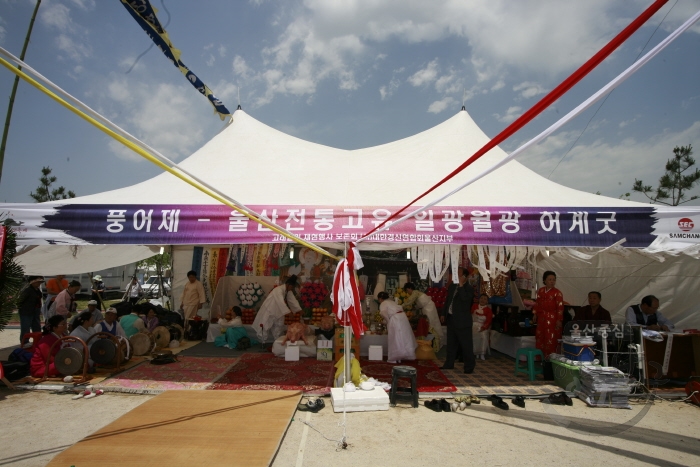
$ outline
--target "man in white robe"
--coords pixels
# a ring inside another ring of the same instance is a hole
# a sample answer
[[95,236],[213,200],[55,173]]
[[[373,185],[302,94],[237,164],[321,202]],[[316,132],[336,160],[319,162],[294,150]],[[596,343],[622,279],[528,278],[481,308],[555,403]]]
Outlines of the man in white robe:
[[428,319],[430,328],[439,338],[441,347],[445,344],[444,334],[437,309],[431,297],[426,294],[415,289],[415,287],[411,282],[404,284],[404,290],[410,295],[403,303],[404,306],[413,304],[415,308],[420,309],[423,315]]
[[270,292],[257,313],[253,323],[253,327],[260,342],[268,342],[267,336],[271,335],[273,341],[284,334],[284,315],[302,310],[293,292],[297,285],[297,277],[294,275],[287,279],[284,286],[278,286]]

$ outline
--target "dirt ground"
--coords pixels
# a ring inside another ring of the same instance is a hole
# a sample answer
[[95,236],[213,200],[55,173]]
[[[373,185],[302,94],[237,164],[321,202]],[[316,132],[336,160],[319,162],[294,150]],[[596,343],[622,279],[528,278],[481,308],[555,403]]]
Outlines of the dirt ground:
[[[404,403],[387,411],[348,413],[345,422],[347,449],[338,448],[338,441],[343,435],[343,413],[333,413],[330,399],[325,397],[326,407],[317,414],[298,411],[291,422],[273,464],[277,467],[300,466],[366,466],[485,465],[494,466],[517,465],[639,465],[700,466],[700,408],[680,402],[659,401],[634,403],[632,410],[589,408],[576,399],[572,407],[555,406],[528,399],[525,410],[511,405],[508,411],[499,410],[486,401],[455,413],[436,413],[422,406],[415,409]],[[3,387],[0,391],[0,418],[7,425],[0,433],[0,466],[43,466],[56,454],[154,396],[106,394],[90,400],[73,401],[69,395],[38,391],[11,391]],[[0,350],[16,344],[18,331],[6,330],[0,334]]]

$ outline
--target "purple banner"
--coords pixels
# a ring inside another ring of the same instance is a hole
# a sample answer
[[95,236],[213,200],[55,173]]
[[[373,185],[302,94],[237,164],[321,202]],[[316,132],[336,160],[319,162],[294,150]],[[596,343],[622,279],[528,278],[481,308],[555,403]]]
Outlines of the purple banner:
[[[627,247],[646,247],[654,240],[653,227],[656,220],[654,207],[615,208],[545,207],[487,207],[444,206],[433,208],[384,232],[374,235],[367,241],[385,243],[494,244],[498,245],[607,247],[625,237]],[[241,244],[284,242],[290,241],[224,205],[75,205],[53,206],[31,229],[20,229],[24,239],[47,237],[50,233],[60,231],[64,237],[57,243],[74,243],[78,240],[96,244]],[[392,214],[398,207],[362,207],[282,206],[249,206],[263,217],[308,241],[323,243],[356,240]],[[35,210],[48,207],[34,204]]]

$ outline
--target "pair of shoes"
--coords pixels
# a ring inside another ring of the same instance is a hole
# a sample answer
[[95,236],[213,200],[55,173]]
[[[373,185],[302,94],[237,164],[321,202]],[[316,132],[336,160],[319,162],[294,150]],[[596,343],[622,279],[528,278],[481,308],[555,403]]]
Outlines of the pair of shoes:
[[314,400],[309,399],[306,403],[302,403],[298,404],[297,409],[301,411],[308,411],[314,413],[316,413],[325,407],[325,403],[322,398],[318,398]]
[[573,404],[572,400],[564,391],[559,393],[551,394],[548,398],[549,403],[555,405],[563,405],[572,406]]
[[471,397],[473,396],[467,395],[465,396],[458,396],[454,398],[457,403],[461,405],[462,404],[464,404],[465,408],[468,406],[470,406],[472,402]]
[[476,404],[480,404],[480,400],[477,396],[473,395],[469,395],[470,402]]
[[444,398],[439,400],[440,408],[441,408],[443,412],[451,412],[451,405]]
[[525,400],[523,396],[516,396],[513,400],[513,404],[514,404],[519,407],[524,408],[525,408]]
[[436,412],[441,412],[442,410],[441,406],[440,401],[436,399],[433,399],[429,401],[427,399],[424,403],[424,406]]
[[491,395],[488,399],[492,402],[492,405],[503,410],[509,410],[509,405],[500,397],[495,395]]
[[454,369],[454,366],[448,366],[444,365],[439,368],[442,370],[450,370]]

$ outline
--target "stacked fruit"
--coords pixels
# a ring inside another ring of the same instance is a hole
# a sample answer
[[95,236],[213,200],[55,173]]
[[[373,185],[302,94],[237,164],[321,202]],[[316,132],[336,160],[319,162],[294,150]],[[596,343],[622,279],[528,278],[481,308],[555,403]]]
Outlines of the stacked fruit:
[[447,288],[429,287],[425,293],[430,296],[434,303],[439,312],[444,306],[447,294]]
[[327,308],[313,308],[311,309],[312,315],[312,319],[311,317],[312,324],[317,325],[321,324],[320,323],[321,319],[329,314],[329,309]]
[[252,308],[243,308],[241,311],[241,315],[242,323],[245,324],[252,324],[254,321],[256,311]]
[[301,322],[301,312],[292,312],[285,315],[284,324],[287,325],[295,323]]

